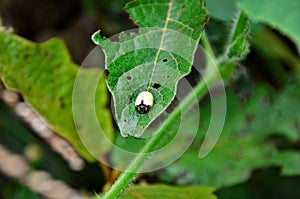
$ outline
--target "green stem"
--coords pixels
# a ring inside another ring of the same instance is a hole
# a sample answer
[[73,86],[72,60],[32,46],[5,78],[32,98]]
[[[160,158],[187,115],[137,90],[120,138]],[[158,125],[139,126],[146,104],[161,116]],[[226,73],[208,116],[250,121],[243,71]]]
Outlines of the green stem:
[[123,172],[106,193],[99,198],[104,199],[111,199],[118,198],[120,195],[133,180],[136,176],[139,171],[140,171],[147,161],[149,157],[149,153],[153,151],[161,142],[165,136],[169,131],[170,127],[174,124],[181,115],[183,110],[188,110],[197,100],[194,99],[196,94],[197,99],[201,99],[207,91],[207,85],[212,84],[216,79],[216,75],[209,74],[209,78],[203,78],[203,80],[199,82],[195,88],[193,93],[192,91],[182,102],[179,106],[175,108],[175,109],[166,120],[164,124],[157,134],[151,138],[132,162],[131,161],[126,170],[131,172]]
[[241,33],[243,33],[248,22],[248,15],[243,11],[239,11],[240,13],[238,19],[234,25],[233,24],[233,29],[232,29],[233,31],[230,38],[229,37],[229,42],[231,42],[231,43],[237,39]]
[[227,43],[224,54],[218,57],[217,62],[218,68],[220,73],[224,79],[230,78],[232,74],[237,61],[239,61],[245,57],[248,54],[249,50],[249,46],[247,38],[250,31],[249,22],[249,20],[247,14],[243,11],[239,11],[238,19],[235,22],[232,26],[232,30]]
[[[160,145],[163,139],[167,134],[171,126],[177,121],[181,114],[183,114],[192,107],[194,103],[201,99],[206,93],[209,86],[218,80],[218,70],[213,70],[209,73],[206,73],[202,80],[198,83],[194,89],[182,102],[169,116],[159,130],[157,134],[149,139],[147,143],[140,152],[135,158],[128,166],[126,170],[131,172],[123,172],[107,192],[106,192],[99,198],[103,199],[114,199],[119,197],[126,188],[135,178],[150,157],[149,153],[153,151],[156,147]],[[237,36],[237,34],[241,32],[242,25],[246,23],[248,19],[246,15],[242,12],[238,21],[234,27],[234,30],[231,39],[232,42]],[[205,33],[202,36],[202,42],[209,55],[213,62],[217,62],[208,39]],[[232,59],[226,58],[227,62],[232,62]],[[209,65],[206,67],[210,67]]]
[[214,57],[214,53],[208,38],[205,31],[204,31],[201,38],[201,42],[208,55],[211,57]]
[[239,11],[238,17],[235,21],[232,26],[232,30],[227,43],[225,53],[221,58],[224,59],[237,59],[239,60],[243,58],[248,52],[248,44],[247,39],[250,28],[249,26],[249,22],[248,15],[243,11]]

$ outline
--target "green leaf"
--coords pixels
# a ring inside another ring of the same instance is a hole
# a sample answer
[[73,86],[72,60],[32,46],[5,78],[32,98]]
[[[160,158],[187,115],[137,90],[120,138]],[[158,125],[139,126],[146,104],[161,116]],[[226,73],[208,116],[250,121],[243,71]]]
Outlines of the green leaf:
[[[94,159],[82,144],[76,131],[72,113],[72,97],[73,87],[79,67],[72,62],[70,57],[62,41],[58,39],[53,39],[44,43],[38,44],[33,43],[15,35],[0,32],[0,75],[6,87],[17,91],[22,94],[26,102],[30,104],[35,111],[46,120],[52,129],[71,143],[78,152],[88,161],[94,161]],[[101,78],[96,93],[99,93],[95,99],[95,103],[98,111],[103,113],[100,122],[105,129],[106,136],[112,139],[113,133],[112,120],[109,112],[106,108],[107,100],[107,92],[105,87],[104,78]],[[102,71],[94,69],[85,71],[87,79],[94,77]],[[94,132],[85,132],[88,135]]]
[[300,140],[299,127],[300,117],[298,111],[300,108],[299,80],[294,80],[295,83],[290,85],[280,93],[269,87],[265,86],[256,87],[254,91],[255,95],[250,98],[246,103],[241,101],[231,92],[227,92],[228,111],[224,128],[218,142],[211,152],[203,159],[199,159],[199,145],[202,141],[210,119],[210,104],[208,104],[201,109],[201,118],[202,124],[199,130],[198,137],[194,142],[191,148],[176,162],[163,170],[159,176],[165,181],[180,184],[201,184],[207,186],[212,186],[218,188],[231,185],[242,182],[248,179],[252,170],[259,168],[264,168],[272,166],[281,167],[283,175],[300,175],[300,156],[299,152],[289,148],[283,149],[278,149],[275,141],[271,138],[275,136],[281,138],[291,145],[295,144]]
[[235,0],[221,0],[223,1],[215,0],[208,0],[210,1],[205,1],[206,5],[206,7],[212,17],[219,20],[226,21],[231,21],[234,17],[234,13],[236,13],[237,8]]
[[7,185],[3,187],[1,187],[1,192],[0,196],[7,199],[21,199],[19,198],[26,199],[40,199],[40,197],[35,193],[30,190],[26,187],[16,182],[10,183],[8,183],[6,182]]
[[216,199],[217,197],[213,195],[214,188],[202,187],[175,187],[158,184],[155,185],[133,186],[130,187],[124,194],[121,198],[124,199],[141,199],[139,198],[148,199],[185,199],[187,198],[192,199]]
[[293,39],[298,45],[299,48],[300,44],[300,27],[298,22],[300,17],[300,13],[299,11],[300,5],[300,1],[294,0],[285,0],[287,1],[275,0],[271,1],[267,0],[238,0],[240,6],[254,19],[261,22],[265,22],[276,28]]
[[[125,8],[128,12],[133,20],[140,26],[139,32],[134,34],[121,33],[119,42],[113,42],[101,37],[99,32],[95,33],[92,38],[95,43],[101,45],[106,55],[106,67],[109,72],[107,80],[107,85],[113,96],[116,118],[117,123],[120,129],[121,135],[125,137],[129,135],[140,137],[145,130],[149,125],[171,102],[174,98],[176,91],[177,82],[184,76],[190,72],[193,61],[193,56],[197,46],[203,28],[208,18],[207,12],[203,5],[203,1],[197,0],[190,1],[176,0],[153,0],[147,1],[135,1],[128,3]],[[138,94],[146,90],[151,92],[154,97],[154,104],[148,113],[141,115],[135,109],[135,100]]]
[[241,12],[238,19],[234,25],[230,43],[228,47],[227,53],[229,58],[237,58],[241,60],[242,59],[249,53],[249,45],[248,40],[250,29],[250,27],[248,17],[245,12]]

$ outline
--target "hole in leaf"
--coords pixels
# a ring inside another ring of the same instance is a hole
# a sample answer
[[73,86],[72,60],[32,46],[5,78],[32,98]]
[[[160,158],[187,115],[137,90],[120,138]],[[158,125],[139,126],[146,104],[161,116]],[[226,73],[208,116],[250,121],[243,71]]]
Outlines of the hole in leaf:
[[127,76],[127,80],[131,80],[133,78],[131,76]]
[[104,70],[106,77],[108,77],[110,73],[109,72],[106,68],[105,71]]
[[166,58],[161,61],[165,62],[168,62],[168,59]]
[[162,84],[156,83],[154,83],[153,88],[158,89],[161,85]]

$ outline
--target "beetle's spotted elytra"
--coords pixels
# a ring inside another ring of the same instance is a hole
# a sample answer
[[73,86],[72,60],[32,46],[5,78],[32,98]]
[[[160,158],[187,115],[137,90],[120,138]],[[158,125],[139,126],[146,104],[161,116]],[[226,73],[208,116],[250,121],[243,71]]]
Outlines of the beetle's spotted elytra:
[[149,92],[148,91],[144,91],[140,93],[137,97],[135,102],[135,106],[138,113],[143,114],[148,113],[146,112],[150,112],[149,111],[153,105],[154,101],[153,95]]

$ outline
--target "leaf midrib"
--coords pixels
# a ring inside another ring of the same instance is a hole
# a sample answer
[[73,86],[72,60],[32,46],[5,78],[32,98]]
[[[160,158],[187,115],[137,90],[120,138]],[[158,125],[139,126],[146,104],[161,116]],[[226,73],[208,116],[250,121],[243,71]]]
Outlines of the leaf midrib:
[[153,67],[149,81],[149,83],[147,89],[148,90],[150,89],[153,77],[156,69],[158,58],[162,49],[165,37],[166,32],[170,19],[171,11],[173,6],[174,0],[170,0],[170,2],[168,4],[168,9],[165,23],[163,28],[161,40],[160,41],[160,45],[154,60],[154,64]]

